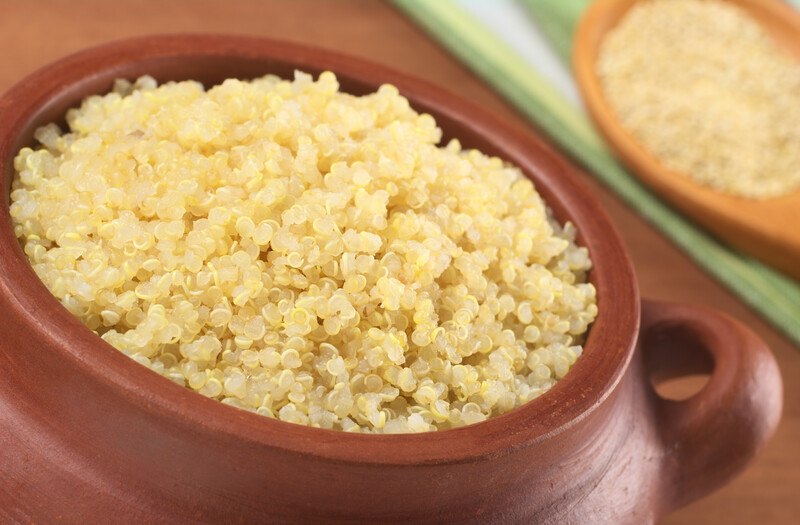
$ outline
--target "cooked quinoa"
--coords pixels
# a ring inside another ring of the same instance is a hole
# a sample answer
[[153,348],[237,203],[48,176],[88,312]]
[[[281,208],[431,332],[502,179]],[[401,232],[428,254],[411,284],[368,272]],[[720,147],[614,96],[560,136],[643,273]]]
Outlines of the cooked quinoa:
[[90,97],[67,114],[68,133],[51,124],[36,131],[41,147],[22,149],[16,157],[11,209],[16,232],[35,271],[63,305],[101,338],[142,365],[202,395],[273,418],[314,427],[378,433],[421,432],[473,424],[540,396],[562,378],[581,354],[586,330],[597,314],[595,288],[585,280],[591,264],[586,249],[576,245],[573,225],[557,223],[530,181],[517,168],[474,150],[463,150],[456,140],[440,148],[441,132],[430,115],[416,113],[392,85],[360,98],[339,92],[336,77],[328,71],[315,80],[299,71],[292,82],[269,76],[251,81],[229,80],[208,90],[193,80],[161,85],[144,76],[132,84],[119,80],[111,94]]
[[626,128],[668,168],[718,190],[743,197],[762,198],[774,197],[800,190],[800,62],[776,43],[758,23],[739,7],[721,0],[648,0],[638,2],[606,37],[601,47],[597,67],[606,97]]

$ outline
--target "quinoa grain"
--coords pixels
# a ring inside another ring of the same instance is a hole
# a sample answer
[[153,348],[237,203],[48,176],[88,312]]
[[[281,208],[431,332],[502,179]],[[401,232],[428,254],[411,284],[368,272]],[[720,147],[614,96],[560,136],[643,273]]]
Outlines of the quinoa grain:
[[201,394],[261,415],[304,425],[355,432],[421,432],[476,423],[542,395],[579,357],[586,331],[597,314],[595,290],[585,279],[591,264],[586,249],[575,245],[573,225],[557,223],[532,185],[517,168],[472,150],[463,150],[456,140],[438,148],[441,133],[431,116],[417,114],[392,85],[360,98],[339,92],[335,75],[323,72],[317,81],[299,71],[292,82],[269,76],[251,81],[228,80],[210,89],[191,81],[157,85],[152,78],[118,82],[111,94],[90,97],[67,114],[68,132],[49,124],[36,133],[42,147],[22,149],[16,157],[11,209],[17,235],[35,271],[64,306],[115,348],[158,373]]
[[597,67],[606,97],[626,128],[668,168],[718,190],[742,197],[760,199],[780,196],[800,189],[800,73],[800,62],[774,42],[764,29],[741,8],[722,0],[646,0],[636,4],[606,37],[601,46]]

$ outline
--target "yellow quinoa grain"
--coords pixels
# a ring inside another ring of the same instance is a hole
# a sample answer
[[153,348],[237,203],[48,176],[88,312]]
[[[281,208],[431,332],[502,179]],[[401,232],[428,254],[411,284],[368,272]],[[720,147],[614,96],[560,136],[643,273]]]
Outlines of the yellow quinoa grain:
[[557,223],[531,184],[517,168],[452,142],[439,148],[441,133],[431,116],[416,113],[391,85],[360,98],[340,92],[334,74],[324,72],[316,81],[299,71],[292,82],[269,76],[251,81],[228,80],[210,89],[191,81],[158,85],[150,78],[117,83],[117,92],[89,98],[67,114],[67,133],[50,124],[36,133],[42,147],[22,149],[16,157],[11,209],[16,230],[36,273],[69,310],[114,347],[175,382],[228,405],[297,424],[355,432],[421,432],[473,424],[509,410],[547,391],[579,357],[586,330],[597,314],[595,290],[585,279],[591,264],[586,249],[575,245],[575,228]]
[[800,189],[800,60],[792,56],[741,8],[723,0],[648,0],[637,3],[605,38],[600,49],[597,68],[606,97],[626,128],[668,168],[714,188],[737,196],[760,199],[780,196]]

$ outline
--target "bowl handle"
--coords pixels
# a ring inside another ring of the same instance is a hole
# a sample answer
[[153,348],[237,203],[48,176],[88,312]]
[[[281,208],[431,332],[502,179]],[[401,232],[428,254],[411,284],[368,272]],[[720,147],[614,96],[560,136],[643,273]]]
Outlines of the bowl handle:
[[710,372],[710,376],[705,386],[689,399],[678,401],[651,396],[662,447],[661,478],[664,512],[679,507],[716,489],[740,472],[773,434],[780,418],[782,403],[782,383],[779,369],[766,344],[748,328],[726,315],[712,309],[699,306],[643,301],[641,339],[647,371],[653,379],[675,377],[701,371]]

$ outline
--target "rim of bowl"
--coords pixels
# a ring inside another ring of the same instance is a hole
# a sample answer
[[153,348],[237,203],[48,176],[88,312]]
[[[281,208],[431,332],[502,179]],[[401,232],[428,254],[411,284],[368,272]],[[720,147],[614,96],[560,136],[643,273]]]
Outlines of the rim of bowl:
[[[206,34],[164,34],[120,40],[82,50],[47,65],[18,82],[0,98],[0,131],[0,194],[5,202],[0,210],[0,289],[10,306],[31,320],[27,328],[46,340],[48,350],[79,365],[88,379],[102,384],[130,404],[169,425],[198,433],[204,432],[245,444],[341,462],[404,465],[460,462],[483,457],[492,457],[555,436],[586,417],[614,390],[630,360],[639,330],[639,296],[634,270],[618,232],[598,202],[565,163],[534,131],[514,126],[436,86],[378,64],[326,50],[258,37]],[[287,423],[223,405],[159,376],[107,344],[68,312],[37,277],[14,235],[9,209],[13,159],[20,147],[32,143],[32,132],[38,125],[62,119],[65,107],[73,107],[87,95],[109,92],[114,79],[155,72],[156,79],[187,79],[205,63],[242,71],[240,78],[250,78],[282,70],[298,69],[315,74],[327,69],[335,72],[344,92],[368,92],[387,82],[395,85],[417,111],[432,113],[447,137],[459,138],[466,147],[485,139],[477,148],[520,166],[562,224],[567,219],[577,226],[579,243],[588,248],[594,265],[589,279],[597,287],[599,314],[591,327],[583,353],[567,375],[547,393],[504,414],[473,425],[455,429],[415,434],[354,434]],[[45,323],[40,319],[43,312],[51,316]],[[33,283],[19,288],[15,283]]]

